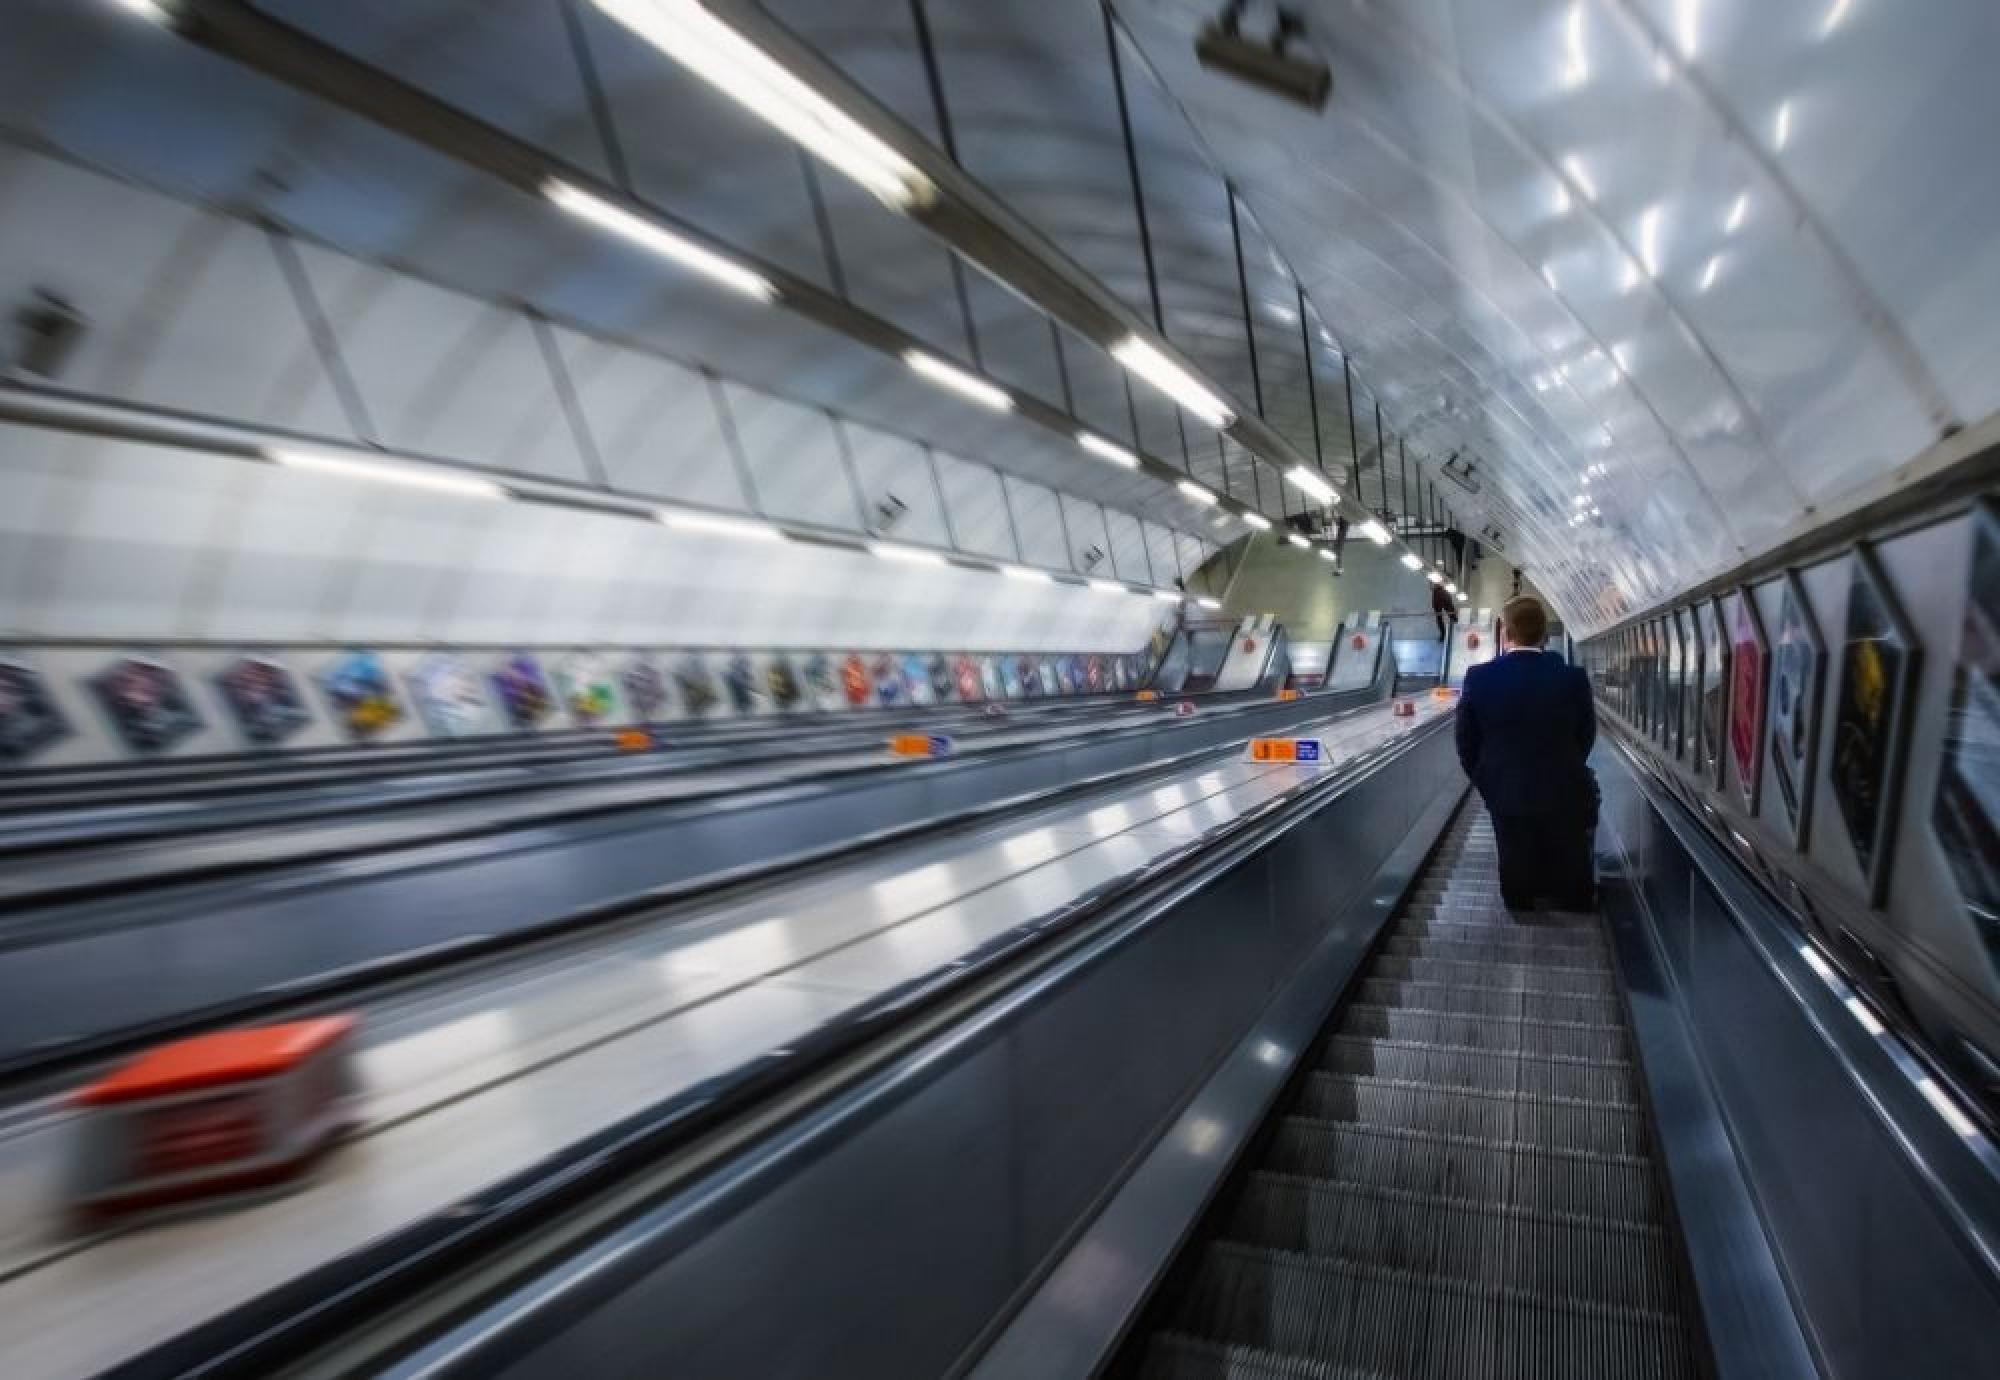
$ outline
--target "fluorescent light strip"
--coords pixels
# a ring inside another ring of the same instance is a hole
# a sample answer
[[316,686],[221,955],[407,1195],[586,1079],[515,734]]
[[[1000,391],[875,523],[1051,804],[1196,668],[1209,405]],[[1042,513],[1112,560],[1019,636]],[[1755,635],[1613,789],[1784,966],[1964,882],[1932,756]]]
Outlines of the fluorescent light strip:
[[1153,590],[1153,597],[1161,601],[1179,603],[1183,597],[1179,593],[1167,590]]
[[1286,471],[1284,475],[1285,480],[1308,495],[1328,504],[1335,502],[1338,496],[1336,489],[1321,476],[1301,464]]
[[1445,582],[1445,577],[1439,572],[1433,570],[1425,572],[1427,580],[1436,585],[1443,585]]
[[657,511],[658,520],[673,530],[757,541],[782,541],[783,533],[773,525],[760,521],[723,515],[662,509]]
[[1176,486],[1181,493],[1193,501],[1204,506],[1212,506],[1219,502],[1216,495],[1204,487],[1189,480],[1180,480]]
[[868,542],[866,548],[874,556],[900,563],[941,567],[947,564],[947,558],[941,553],[930,549],[883,542]]
[[1455,583],[1449,580],[1444,580],[1441,585],[1447,593],[1455,595],[1459,592]]
[[1312,545],[1311,541],[1304,536],[1297,533],[1288,533],[1285,539],[1291,544],[1303,549],[1311,549]]
[[1379,520],[1367,519],[1360,524],[1359,531],[1371,542],[1379,546],[1385,546],[1391,543],[1392,537],[1387,529]]
[[1023,566],[1008,565],[1000,567],[1000,573],[1007,578],[1021,582],[1045,584],[1053,584],[1053,576],[1047,572]]
[[1423,569],[1423,561],[1413,553],[1405,552],[1400,557],[1401,564],[1410,571],[1419,571]]
[[1979,1138],[1978,1129],[1951,1097],[1927,1074],[1916,1078],[1918,1090],[1954,1131],[1963,1139],[1971,1140]]
[[1882,1023],[1858,996],[1849,996],[1846,1000],[1845,1004],[1849,1012],[1870,1036],[1881,1036],[1885,1029]]
[[1130,334],[1110,349],[1111,354],[1121,365],[1158,389],[1209,425],[1219,430],[1227,428],[1236,419],[1226,403],[1191,374],[1141,337]]
[[1195,601],[1200,608],[1211,610],[1215,610],[1221,607],[1220,601],[1210,597],[1199,597]]
[[1077,443],[1091,453],[1118,466],[1129,469],[1140,468],[1140,462],[1136,454],[1105,439],[1097,434],[1087,431],[1079,431],[1076,435]]
[[936,188],[911,162],[826,96],[696,0],[593,0],[597,7],[765,122],[896,209],[925,204],[935,196]]
[[1009,393],[979,377],[920,350],[912,349],[904,353],[905,362],[917,373],[971,400],[998,411],[1012,410],[1015,402]]
[[543,195],[555,206],[655,254],[675,262],[728,289],[767,302],[777,295],[775,286],[765,277],[652,221],[560,179],[550,179],[542,185]]
[[468,474],[454,473],[439,467],[346,455],[330,451],[283,447],[264,450],[265,459],[286,467],[461,496],[500,499],[508,497],[508,491],[497,482]]
[[1108,594],[1123,594],[1132,592],[1128,586],[1118,582],[1096,578],[1087,580],[1087,587],[1094,592]]
[[1243,512],[1236,515],[1245,523],[1258,531],[1268,531],[1273,526],[1269,519],[1258,513],[1250,512]]
[[1316,548],[1316,553],[1320,558],[1329,563],[1333,563],[1337,562],[1338,558],[1332,550],[1324,547]]
[[1834,970],[1820,955],[1814,946],[1807,944],[1801,946],[1799,952],[1806,962],[1822,980],[1831,985],[1837,985],[1838,981]]

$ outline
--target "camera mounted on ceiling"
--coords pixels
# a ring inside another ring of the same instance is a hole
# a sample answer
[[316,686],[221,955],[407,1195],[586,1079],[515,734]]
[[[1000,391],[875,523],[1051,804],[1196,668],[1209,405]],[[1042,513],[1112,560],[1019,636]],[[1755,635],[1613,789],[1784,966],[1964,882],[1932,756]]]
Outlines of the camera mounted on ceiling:
[[1317,112],[1323,108],[1332,87],[1328,63],[1312,54],[1294,50],[1304,37],[1304,23],[1296,11],[1279,6],[1269,38],[1263,41],[1245,37],[1241,31],[1247,0],[1229,0],[1218,16],[1200,30],[1194,49],[1202,67],[1217,70]]

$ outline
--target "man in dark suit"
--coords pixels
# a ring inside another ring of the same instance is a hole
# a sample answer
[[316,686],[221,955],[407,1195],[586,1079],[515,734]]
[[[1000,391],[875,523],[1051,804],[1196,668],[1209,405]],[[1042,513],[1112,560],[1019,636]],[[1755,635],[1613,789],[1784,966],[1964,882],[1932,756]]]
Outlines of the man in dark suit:
[[1587,675],[1544,647],[1548,617],[1536,598],[1512,598],[1501,610],[1507,651],[1495,660],[1468,668],[1455,722],[1460,762],[1486,803],[1496,837],[1503,902],[1511,909],[1529,909],[1545,898],[1562,910],[1589,910],[1595,906],[1592,848],[1598,805],[1597,785],[1586,760],[1597,733],[1594,706]]

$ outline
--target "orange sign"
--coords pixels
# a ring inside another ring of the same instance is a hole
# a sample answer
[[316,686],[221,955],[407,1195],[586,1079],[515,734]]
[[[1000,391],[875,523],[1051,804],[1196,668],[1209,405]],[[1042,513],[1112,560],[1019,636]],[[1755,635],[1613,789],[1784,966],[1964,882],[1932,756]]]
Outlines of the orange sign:
[[1295,701],[1301,697],[1301,692],[1293,688],[1283,688],[1278,691],[1277,699],[1282,702]]
[[1158,692],[1152,689],[1141,689],[1137,694],[1136,699],[1141,702],[1147,702],[1156,701],[1159,697]]
[[617,733],[614,740],[617,747],[625,751],[642,751],[651,748],[654,744],[651,736],[646,730],[634,728],[624,730]]
[[1252,738],[1250,742],[1250,759],[1259,762],[1283,762],[1318,763],[1324,760],[1320,741],[1315,739],[1269,738]]
[[1395,717],[1414,717],[1415,705],[1413,700],[1403,699],[1395,701],[1392,712]]

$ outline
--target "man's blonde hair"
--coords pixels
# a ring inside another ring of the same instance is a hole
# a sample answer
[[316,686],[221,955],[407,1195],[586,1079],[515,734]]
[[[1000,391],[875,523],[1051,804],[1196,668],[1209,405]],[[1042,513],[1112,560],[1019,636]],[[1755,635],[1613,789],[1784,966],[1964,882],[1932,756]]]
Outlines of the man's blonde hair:
[[1502,607],[1502,622],[1509,644],[1521,646],[1541,646],[1546,639],[1548,622],[1546,611],[1538,599],[1523,595],[1511,599]]

